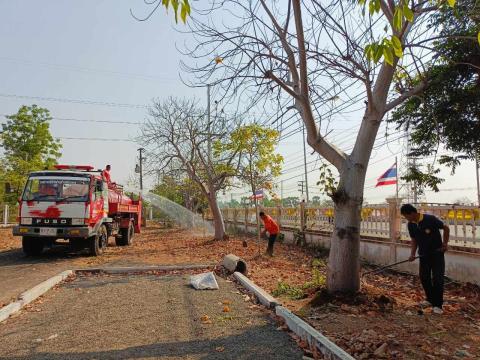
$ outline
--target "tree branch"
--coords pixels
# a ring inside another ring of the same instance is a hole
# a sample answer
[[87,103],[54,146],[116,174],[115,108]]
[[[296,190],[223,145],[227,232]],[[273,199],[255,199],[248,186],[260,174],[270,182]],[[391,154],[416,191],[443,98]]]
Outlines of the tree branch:
[[387,104],[385,108],[385,112],[391,111],[393,109],[397,106],[398,106],[402,103],[409,98],[418,94],[424,90],[428,85],[428,82],[424,80],[425,81],[423,81],[413,88],[405,92],[393,100],[388,103]]

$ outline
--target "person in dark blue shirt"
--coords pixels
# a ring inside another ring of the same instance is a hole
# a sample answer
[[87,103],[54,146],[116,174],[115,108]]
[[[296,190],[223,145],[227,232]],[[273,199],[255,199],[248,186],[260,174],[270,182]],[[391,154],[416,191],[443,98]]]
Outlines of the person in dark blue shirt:
[[[414,261],[416,257],[417,247],[420,260],[419,274],[421,282],[425,292],[426,300],[420,303],[421,306],[433,306],[432,311],[437,314],[442,314],[444,284],[445,264],[444,254],[448,249],[449,234],[450,230],[441,220],[432,215],[419,213],[413,205],[409,204],[404,204],[401,208],[401,213],[408,221],[408,229],[411,239],[411,253],[409,260]],[[443,230],[443,241],[440,231]]]

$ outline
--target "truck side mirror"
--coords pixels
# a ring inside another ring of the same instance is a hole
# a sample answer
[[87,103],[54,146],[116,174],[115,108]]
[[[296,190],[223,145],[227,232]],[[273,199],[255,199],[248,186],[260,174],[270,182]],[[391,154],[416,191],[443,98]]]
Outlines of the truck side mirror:
[[96,183],[96,192],[103,192],[103,182],[100,182],[100,181]]

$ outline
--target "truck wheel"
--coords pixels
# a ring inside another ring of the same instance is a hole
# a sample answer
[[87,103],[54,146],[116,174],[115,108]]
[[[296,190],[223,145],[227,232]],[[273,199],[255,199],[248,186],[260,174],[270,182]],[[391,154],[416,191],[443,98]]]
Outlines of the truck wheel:
[[89,245],[90,255],[93,256],[98,256],[102,254],[107,246],[107,231],[104,225],[102,225],[96,235],[89,238]]
[[127,246],[132,244],[133,240],[134,232],[134,228],[132,223],[131,222],[128,228],[121,228],[119,232],[121,236],[121,238],[117,238],[116,241],[117,246]]
[[24,253],[28,256],[37,256],[41,254],[43,250],[44,244],[43,239],[30,237],[23,237],[22,240],[22,248]]

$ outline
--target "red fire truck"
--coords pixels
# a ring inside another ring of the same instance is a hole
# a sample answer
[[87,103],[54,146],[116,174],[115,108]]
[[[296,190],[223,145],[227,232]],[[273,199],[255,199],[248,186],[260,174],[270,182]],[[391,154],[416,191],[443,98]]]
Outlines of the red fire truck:
[[30,173],[21,198],[19,200],[19,211],[18,226],[14,227],[13,234],[17,236],[22,236],[22,244],[24,253],[31,256],[40,254],[45,246],[54,246],[59,238],[68,240],[71,247],[76,250],[88,248],[91,255],[97,256],[102,254],[107,246],[109,237],[114,235],[116,244],[120,246],[131,245],[134,233],[140,233],[142,210],[142,203],[140,195],[136,201],[124,194],[122,186],[112,183],[108,183],[102,176],[101,170],[94,171],[93,166],[85,166],[57,165],[55,170],[38,171]]

